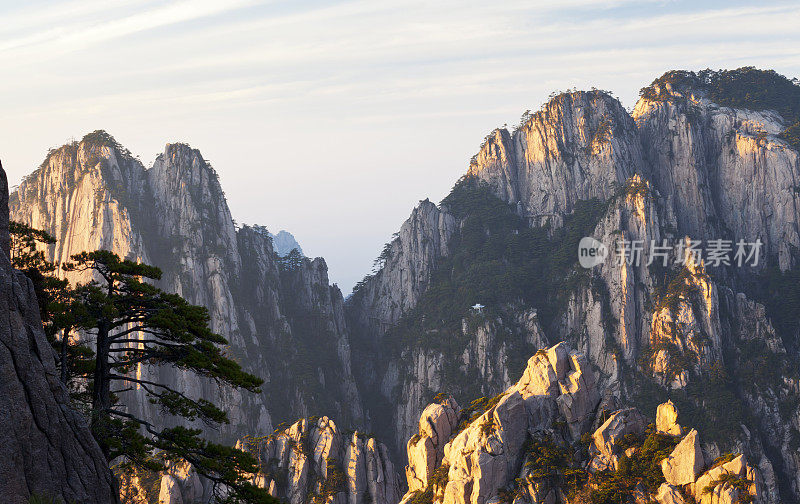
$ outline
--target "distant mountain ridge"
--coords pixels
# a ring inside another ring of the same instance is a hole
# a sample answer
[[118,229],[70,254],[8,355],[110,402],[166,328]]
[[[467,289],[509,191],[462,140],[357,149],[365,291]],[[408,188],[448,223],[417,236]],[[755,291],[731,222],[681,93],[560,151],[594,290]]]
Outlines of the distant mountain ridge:
[[283,257],[287,256],[292,250],[297,250],[302,255],[304,255],[303,251],[293,235],[285,230],[282,230],[275,234],[270,233],[273,243],[273,247],[278,256]]

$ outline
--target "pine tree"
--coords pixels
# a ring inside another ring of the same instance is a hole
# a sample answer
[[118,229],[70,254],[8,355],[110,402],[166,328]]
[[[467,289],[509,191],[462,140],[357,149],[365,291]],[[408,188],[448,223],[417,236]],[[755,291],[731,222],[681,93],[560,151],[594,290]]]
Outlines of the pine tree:
[[293,271],[299,269],[302,264],[304,257],[300,251],[296,248],[293,248],[286,256],[279,258],[279,266],[285,271]]
[[124,464],[154,470],[163,470],[167,462],[183,459],[191,463],[197,472],[214,482],[219,502],[276,502],[267,492],[245,481],[259,469],[255,457],[237,449],[209,442],[201,437],[201,430],[184,426],[161,428],[123,409],[118,403],[120,394],[135,388],[143,389],[151,402],[160,407],[163,413],[189,421],[199,420],[211,425],[228,423],[227,415],[210,401],[202,398],[192,398],[168,385],[144,378],[134,372],[139,365],[166,366],[191,372],[219,383],[257,393],[262,380],[246,372],[222,351],[227,341],[209,328],[210,316],[204,307],[191,305],[180,296],[164,292],[142,279],[159,280],[162,272],[153,266],[122,259],[113,252],[99,250],[74,255],[64,270],[75,272],[91,272],[93,280],[75,288],[74,301],[81,307],[72,323],[83,332],[93,336],[95,345],[95,365],[88,379],[91,391],[90,406],[92,431],[108,461],[122,460]]

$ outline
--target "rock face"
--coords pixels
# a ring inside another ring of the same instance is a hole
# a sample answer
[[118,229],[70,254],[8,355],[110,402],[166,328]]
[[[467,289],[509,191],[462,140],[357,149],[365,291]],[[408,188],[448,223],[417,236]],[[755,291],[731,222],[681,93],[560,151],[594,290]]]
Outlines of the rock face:
[[650,167],[648,177],[658,188],[663,198],[666,220],[676,221],[680,232],[699,239],[718,238],[726,229],[734,237],[751,241],[761,237],[769,253],[777,254],[782,269],[788,267],[791,261],[790,249],[798,245],[798,223],[800,219],[800,200],[795,188],[800,177],[798,166],[798,153],[777,137],[784,125],[780,115],[771,111],[758,112],[721,107],[699,94],[689,91],[676,91],[666,100],[641,99],[632,112],[641,133],[644,157]]
[[375,275],[367,278],[363,286],[349,301],[352,306],[358,306],[353,312],[359,316],[355,322],[361,326],[381,333],[396,323],[400,316],[415,305],[420,295],[426,288],[431,274],[435,269],[440,258],[447,255],[448,251],[447,245],[455,229],[455,218],[428,200],[419,203],[392,241],[387,244],[381,260],[383,264]]
[[0,166],[0,310],[0,492],[3,501],[12,504],[27,504],[32,495],[74,502],[104,504],[118,502],[114,478],[84,419],[70,408],[67,390],[59,380],[55,366],[54,353],[42,330],[38,307],[32,284],[23,274],[13,269],[9,261],[8,206],[8,187],[5,173]]
[[529,117],[511,134],[504,129],[496,130],[487,137],[480,151],[470,164],[468,173],[489,183],[501,199],[518,206],[521,212],[539,223],[552,219],[558,222],[566,214],[571,213],[576,202],[597,197],[604,200],[612,196],[616,186],[622,185],[633,174],[641,171],[642,160],[636,125],[618,101],[603,92],[594,91],[565,94],[545,105],[542,110]]
[[699,473],[704,465],[704,461],[697,431],[692,429],[675,448],[671,454],[661,462],[661,467],[667,483],[677,486],[688,484],[696,480]]
[[[105,132],[96,132],[51,152],[41,167],[23,181],[10,199],[11,218],[51,232],[59,241],[45,252],[55,263],[62,264],[74,253],[102,248],[161,267],[164,273],[159,286],[209,308],[212,329],[229,340],[231,352],[247,369],[266,380],[259,397],[224,389],[188,373],[143,367],[139,371],[192,396],[211,398],[229,414],[231,424],[208,434],[230,443],[247,433],[271,431],[273,424],[317,413],[331,414],[351,425],[363,422],[361,402],[350,367],[351,355],[348,330],[344,321],[343,298],[338,289],[329,285],[325,260],[304,258],[291,265],[277,257],[268,231],[260,226],[235,227],[215,171],[195,149],[183,144],[168,144],[149,170]],[[161,426],[163,419],[142,394],[136,391],[121,394],[128,409]],[[88,280],[74,275],[73,282]]]
[[[536,231],[544,224],[597,239],[611,252],[609,259],[588,271],[576,268],[549,297],[559,300],[556,307],[517,299],[505,300],[476,313],[468,307],[482,300],[465,299],[453,279],[465,269],[484,276],[493,264],[465,259],[465,237],[475,237],[475,227],[499,201],[485,199],[486,207],[425,206],[425,215],[451,215],[449,242],[438,225],[417,226],[419,208],[381,258],[383,267],[356,289],[345,305],[356,354],[381,356],[358,380],[370,400],[365,407],[377,430],[391,424],[384,434],[399,452],[417,427],[415,420],[437,392],[449,392],[462,404],[476,395],[495,396],[513,384],[508,378],[523,368],[510,358],[565,339],[594,367],[599,395],[652,410],[655,405],[699,389],[702,396],[718,396],[720,371],[729,377],[750,376],[752,367],[779,370],[780,377],[727,382],[724,402],[693,401],[709,432],[700,431],[711,454],[740,449],[762,469],[765,498],[772,502],[800,499],[800,458],[795,447],[800,436],[800,411],[794,398],[800,391],[800,377],[793,370],[797,335],[774,325],[763,304],[767,298],[747,286],[760,282],[765,263],[784,271],[794,267],[800,227],[800,154],[778,135],[787,125],[777,113],[721,107],[700,91],[668,88],[655,98],[645,93],[630,115],[614,98],[601,91],[561,93],[512,131],[500,129],[489,135],[470,165],[465,178],[485,183],[495,197]],[[647,261],[651,244],[687,244],[687,238],[705,242],[714,239],[763,243],[759,267],[724,267],[691,257],[676,266],[677,250],[669,252],[666,268]],[[462,304],[453,308],[462,321],[461,331],[453,331],[451,321],[404,326],[416,313],[431,281],[439,294]],[[581,203],[594,198],[603,204],[588,229],[577,227],[574,220]],[[683,433],[667,406],[658,414],[660,430],[676,437]],[[633,255],[633,242],[644,243],[643,261],[619,261],[619,250]],[[513,229],[495,242],[511,241],[525,230]],[[488,237],[498,231],[485,221],[481,230]],[[394,412],[381,418],[387,404]],[[642,376],[650,388],[642,391]],[[426,243],[427,249],[410,245]]]

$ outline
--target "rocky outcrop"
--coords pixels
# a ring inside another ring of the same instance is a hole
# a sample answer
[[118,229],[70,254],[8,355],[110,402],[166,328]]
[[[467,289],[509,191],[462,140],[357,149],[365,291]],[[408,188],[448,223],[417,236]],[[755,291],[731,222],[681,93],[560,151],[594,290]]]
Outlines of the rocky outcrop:
[[693,483],[690,488],[695,499],[699,504],[732,503],[740,502],[747,496],[752,499],[759,499],[762,494],[760,475],[756,469],[747,464],[745,456],[740,454],[731,460],[710,469]]
[[[268,491],[271,495],[288,504],[326,503],[331,504],[396,504],[400,497],[399,480],[385,446],[373,438],[357,431],[342,432],[328,417],[313,417],[300,420],[288,427],[280,428],[270,435],[261,437],[247,437],[237,442],[236,447],[251,453],[261,468],[249,482]],[[159,476],[157,504],[214,503],[215,489],[213,483],[197,474],[189,463],[178,461]],[[154,496],[150,494],[144,502],[155,502]]]
[[695,481],[700,471],[704,465],[704,461],[697,431],[693,429],[681,440],[670,455],[661,462],[661,468],[667,483],[676,486],[685,485]]
[[[766,502],[760,471],[746,463],[743,455],[731,456],[710,468],[706,466],[697,431],[692,429],[680,443],[671,435],[658,432],[634,407],[614,411],[593,433],[591,429],[596,414],[605,412],[598,405],[597,386],[590,370],[580,368],[583,358],[562,343],[531,356],[521,380],[492,400],[479,400],[462,410],[454,422],[451,398],[441,398],[427,407],[420,421],[421,431],[408,442],[410,465],[406,472],[409,488],[401,503],[417,502],[479,504],[504,501],[520,504],[596,502],[604,496],[613,496],[615,502],[678,504],[686,502],[685,496],[692,495],[699,502],[732,502],[745,493],[752,502]],[[583,409],[587,416],[578,420],[573,409],[562,408],[564,396],[574,395],[578,390],[583,391],[578,397],[589,398]],[[437,450],[443,441],[441,434],[455,425],[459,426],[444,443],[444,456],[439,459]],[[578,384],[570,393],[565,385],[569,382]],[[432,450],[422,453],[419,446],[433,446]],[[675,408],[671,403],[663,403],[660,409]],[[589,447],[582,443],[591,432]]]
[[42,329],[38,306],[31,281],[11,266],[9,259],[8,187],[5,173],[0,165],[0,309],[0,493],[3,501],[12,504],[27,504],[32,496],[91,504],[117,503],[116,484],[107,464],[84,419],[69,407],[68,391],[59,380],[53,351]]
[[674,405],[671,400],[658,406],[656,416],[656,427],[658,432],[666,434],[678,436],[681,434],[682,430],[677,421],[678,417],[677,409]]
[[408,484],[408,491],[412,492],[425,488],[429,485],[434,474],[435,469],[441,465],[444,454],[444,448],[451,435],[458,426],[460,409],[454,399],[448,396],[439,403],[432,403],[425,408],[419,420],[419,433],[411,438],[407,443],[408,464],[406,468],[406,477]]
[[628,408],[613,413],[592,435],[592,443],[589,448],[589,454],[593,456],[590,466],[593,471],[614,470],[618,469],[619,457],[624,454],[619,451],[622,441],[627,435],[640,436],[645,432],[646,420],[635,408]]
[[400,495],[398,479],[386,447],[372,438],[358,432],[343,432],[327,417],[302,420],[265,438],[248,438],[238,445],[254,454],[261,464],[261,472],[254,478],[254,483],[269,490],[272,495],[291,504],[314,502],[342,504],[393,504],[398,502]]
[[[457,424],[451,412],[454,402],[447,398],[443,404],[434,403],[425,410],[429,413],[421,418],[421,433],[409,442],[409,468],[407,472],[409,491],[401,502],[407,502],[420,492],[430,492],[437,502],[456,503],[475,503],[490,502],[507,483],[515,478],[524,455],[524,444],[530,434],[550,428],[555,420],[561,418],[569,427],[565,432],[580,434],[581,430],[591,424],[591,416],[599,400],[592,373],[581,356],[571,352],[563,343],[542,351],[530,358],[523,375],[517,383],[492,400],[475,403],[461,414],[463,419],[466,414],[466,426],[458,431],[453,429]],[[418,456],[420,443],[431,446],[430,455],[422,460]],[[429,423],[432,414],[438,420],[439,428],[431,429],[422,426]],[[443,457],[439,460],[438,454],[444,440],[442,434],[452,430],[443,447]]]
[[[210,488],[204,488],[203,482],[200,477],[189,462],[180,461],[171,465],[162,477],[159,488],[158,504],[178,504],[204,502],[210,501]],[[210,487],[207,483],[205,486]]]

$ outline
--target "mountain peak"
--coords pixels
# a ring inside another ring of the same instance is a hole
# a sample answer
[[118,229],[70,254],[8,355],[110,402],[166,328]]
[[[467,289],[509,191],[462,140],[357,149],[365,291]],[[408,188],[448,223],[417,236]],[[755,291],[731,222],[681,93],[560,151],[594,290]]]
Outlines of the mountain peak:
[[273,242],[274,249],[278,256],[283,257],[287,255],[293,250],[297,250],[302,255],[304,255],[303,251],[293,235],[285,230],[281,230],[276,234],[269,234]]
[[699,71],[676,70],[668,71],[640,91],[641,98],[649,100],[670,100],[691,93],[707,98],[722,106],[756,111],[773,110],[780,114],[788,126],[800,120],[800,87],[792,80],[772,70],[762,70],[751,66],[730,70],[715,70],[707,69]]

